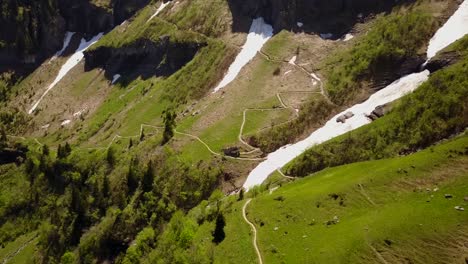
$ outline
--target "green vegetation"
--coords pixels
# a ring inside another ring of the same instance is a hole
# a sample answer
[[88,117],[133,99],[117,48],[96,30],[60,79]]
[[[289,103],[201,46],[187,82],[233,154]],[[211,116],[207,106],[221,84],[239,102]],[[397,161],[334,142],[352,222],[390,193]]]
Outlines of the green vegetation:
[[[468,184],[468,135],[463,136],[427,150],[405,157],[365,162],[327,169],[312,176],[297,180],[293,183],[285,185],[272,193],[265,192],[257,196],[247,208],[249,220],[253,221],[258,231],[258,243],[265,263],[375,263],[379,261],[379,257],[372,247],[389,263],[397,263],[403,261],[418,263],[463,262],[467,251],[454,241],[466,241],[467,219],[464,212],[455,210],[455,206],[466,207],[467,203],[463,201]],[[226,225],[238,230],[237,235],[245,237],[249,241],[226,241],[225,248],[215,248],[215,252],[221,251],[231,255],[231,262],[242,259],[243,253],[232,254],[240,245],[252,243],[247,237],[249,230],[246,223],[238,217],[242,214],[238,211],[234,214],[227,214]],[[445,241],[434,250],[434,241]],[[238,209],[245,201],[232,205]],[[453,195],[452,199],[445,198],[445,194]],[[227,233],[227,240],[231,234]]]
[[[222,172],[218,165],[207,162],[201,162],[194,166],[179,159],[176,153],[167,148],[156,151],[149,159],[134,153],[146,153],[141,151],[142,145],[133,147],[132,153],[120,148],[110,148],[107,152],[91,151],[73,151],[69,145],[59,146],[56,156],[46,145],[39,151],[30,148],[25,163],[16,168],[2,166],[2,189],[0,203],[0,218],[2,222],[0,230],[0,244],[6,244],[26,231],[39,229],[38,247],[45,263],[56,263],[61,259],[75,258],[84,263],[92,263],[98,259],[112,258],[123,259],[131,238],[145,228],[160,229],[177,209],[188,210],[210,195]],[[145,170],[141,169],[143,160],[149,160]],[[77,247],[79,252],[70,254]],[[114,245],[120,245],[117,251]]]
[[170,22],[175,24],[180,28],[186,30],[192,30],[211,37],[220,37],[226,30],[231,29],[226,16],[230,16],[231,15],[229,11],[227,2],[222,0],[190,0],[188,1],[180,2],[176,12],[170,14],[167,19]]
[[[428,146],[438,141],[464,130],[468,124],[468,102],[466,98],[468,94],[468,57],[465,57],[462,61],[432,74],[428,81],[423,84],[413,93],[406,96],[399,101],[388,115],[368,125],[310,149],[293,161],[287,167],[287,171],[292,175],[304,176],[327,167],[372,159],[379,159],[415,151]],[[467,36],[456,46],[465,48]]]
[[[227,0],[188,0],[173,2],[156,17],[148,20],[160,4],[158,0],[104,36],[89,52],[97,52],[124,48],[132,53],[142,43],[197,46],[198,50],[192,60],[170,76],[129,79],[124,76],[112,85],[102,70],[83,72],[80,63],[45,100],[41,113],[29,116],[23,112],[54,76],[55,71],[66,58],[45,64],[18,85],[5,78],[0,78],[0,262],[68,264],[85,263],[256,263],[257,257],[252,244],[253,232],[243,218],[242,209],[247,199],[254,198],[247,208],[247,217],[257,227],[259,247],[266,263],[375,263],[380,255],[389,262],[464,261],[465,249],[454,245],[467,240],[467,218],[454,206],[464,206],[468,179],[468,135],[462,135],[409,156],[373,161],[424,148],[467,127],[468,72],[466,59],[437,73],[415,93],[396,103],[393,112],[366,127],[312,149],[290,165],[290,172],[304,176],[326,167],[361,161],[365,162],[325,169],[307,178],[292,180],[275,172],[265,184],[235,195],[224,195],[242,184],[243,177],[257,162],[219,157],[208,151],[198,138],[220,154],[228,145],[246,157],[257,158],[257,150],[247,153],[248,147],[239,146],[239,131],[245,109],[249,109],[241,136],[267,153],[289,143],[319,127],[335,113],[338,107],[320,95],[316,84],[311,84],[311,76],[286,62],[294,54],[299,55],[297,64],[316,71],[327,54],[315,51],[351,46],[327,63],[323,76],[329,75],[328,88],[335,102],[346,104],[381,73],[409,58],[417,57],[434,28],[434,19],[413,7],[378,19],[368,34],[356,34],[356,40],[345,43],[320,40],[317,36],[281,31],[262,48],[267,55],[256,57],[227,89],[214,95],[208,95],[232,60],[244,35],[231,32],[231,11]],[[0,39],[0,46],[29,50],[26,45],[36,49],[37,30],[45,26],[37,22],[44,16],[55,19],[55,0],[41,0],[34,4],[13,4],[15,10],[7,15],[23,27],[16,41]],[[91,4],[109,10],[119,3],[107,0],[91,0]],[[468,46],[466,38],[447,50],[465,54]],[[132,13],[136,1],[127,1],[122,8],[123,13]],[[293,120],[294,110],[283,104],[300,108],[299,116]],[[65,117],[73,121],[67,126],[57,126]],[[278,101],[277,93],[286,94],[284,102]],[[438,238],[452,247],[434,243]],[[51,8],[34,10],[40,4]],[[83,109],[81,117],[72,113]],[[309,98],[302,95],[318,92]],[[6,12],[2,1],[0,12]],[[445,199],[445,192],[453,199]]]
[[[463,200],[468,180],[468,136],[464,135],[438,146],[409,156],[354,164],[327,169],[310,177],[299,179],[272,192],[265,192],[265,185],[246,194],[255,198],[247,209],[247,216],[256,226],[258,233],[258,244],[265,262],[270,263],[345,263],[374,263],[380,259],[373,248],[387,261],[393,263],[404,260],[424,263],[451,262],[464,259],[462,245],[453,247],[451,242],[466,240],[467,219],[462,211],[457,211],[453,207],[467,205]],[[234,195],[221,200],[214,195],[207,201],[203,202],[184,216],[176,213],[156,243],[155,249],[150,255],[148,264],[160,259],[162,263],[184,262],[209,263],[221,263],[256,262],[256,256],[253,249],[250,228],[242,218],[241,209],[245,202]],[[438,245],[438,250],[432,250],[432,240],[442,239],[449,242]],[[226,235],[219,244],[211,242],[217,232]],[[445,198],[445,194],[451,194],[452,199]]]
[[436,30],[436,24],[432,16],[423,12],[418,10],[408,12],[394,13],[378,18],[370,31],[354,46],[347,50],[339,52],[327,62],[326,71],[327,78],[326,87],[332,101],[340,105],[348,103],[364,92],[362,88],[368,86],[369,82],[378,82],[379,75],[383,77],[385,72],[391,72],[400,68],[402,62],[406,59],[413,59],[417,56],[419,51],[428,41]]
[[271,152],[293,141],[302,135],[313,129],[319,128],[322,125],[333,115],[335,107],[325,99],[321,97],[316,98],[315,96],[311,98],[303,105],[298,117],[290,122],[279,125],[267,130],[265,130],[249,138],[249,143],[254,146],[261,148],[264,152]]

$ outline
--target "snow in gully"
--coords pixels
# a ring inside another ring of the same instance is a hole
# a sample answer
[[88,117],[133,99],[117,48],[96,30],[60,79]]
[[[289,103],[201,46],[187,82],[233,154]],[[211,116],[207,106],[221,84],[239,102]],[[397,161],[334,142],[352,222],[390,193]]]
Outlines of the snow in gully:
[[[322,127],[315,131],[306,139],[294,144],[285,146],[268,155],[267,159],[261,163],[249,174],[247,179],[243,186],[247,190],[254,186],[262,183],[270,174],[284,166],[312,146],[322,143],[335,137],[356,129],[371,122],[366,116],[373,111],[376,107],[396,100],[418,88],[424,82],[429,78],[430,71],[426,70],[425,71],[408,75],[401,78],[371,96],[368,100],[363,103],[355,105],[332,118]],[[440,29],[436,33],[430,41],[427,53],[428,60],[436,55],[439,51],[448,46],[468,33],[468,0],[465,0],[458,9]],[[352,112],[355,115],[343,123],[336,122],[336,118],[348,112]]]
[[266,23],[262,17],[254,19],[250,28],[249,33],[247,39],[240,52],[237,56],[234,61],[230,66],[227,73],[222,80],[214,90],[216,92],[223,88],[234,80],[240,72],[244,66],[248,64],[255,56],[259,52],[263,46],[273,35],[273,30],[272,26]]
[[[99,33],[99,34],[95,36],[88,41],[83,38],[78,48],[75,52],[62,66],[58,74],[55,79],[48,87],[37,101],[36,101],[28,112],[31,115],[46,95],[66,76],[68,72],[76,66],[84,57],[84,51],[89,48],[89,47],[100,39],[103,35],[103,33]],[[67,39],[68,35],[67,34],[65,41],[67,44]]]

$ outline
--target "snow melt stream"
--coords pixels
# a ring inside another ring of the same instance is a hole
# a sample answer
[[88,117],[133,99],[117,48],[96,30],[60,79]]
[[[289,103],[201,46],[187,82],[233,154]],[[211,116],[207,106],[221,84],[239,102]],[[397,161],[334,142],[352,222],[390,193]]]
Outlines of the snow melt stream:
[[78,48],[75,52],[62,66],[58,74],[52,84],[49,85],[49,86],[39,99],[40,100],[36,101],[29,111],[29,114],[33,113],[39,104],[52,88],[54,88],[57,83],[73,68],[84,58],[84,51],[89,48],[89,47],[100,39],[103,35],[103,33],[99,33],[99,34],[95,36],[91,40],[87,41],[83,38]]
[[170,1],[169,1],[165,3],[163,1],[160,6],[156,11],[147,21],[147,23],[153,19],[155,17],[162,11],[163,11],[166,6],[169,5]]
[[[243,187],[247,190],[256,185],[260,184],[272,173],[276,170],[282,167],[311,147],[358,128],[371,122],[365,115],[370,113],[378,106],[395,100],[416,89],[425,81],[429,78],[430,71],[426,70],[419,73],[414,73],[401,78],[388,86],[372,95],[368,100],[363,103],[354,106],[337,115],[330,120],[321,128],[312,133],[308,138],[295,144],[285,146],[268,155],[267,159],[258,165],[249,175]],[[436,33],[430,41],[427,54],[429,59],[433,57],[439,51],[461,38],[468,33],[468,0],[465,0],[458,9],[440,29]],[[336,123],[336,118],[348,112],[352,112],[355,115],[344,123]]]
[[273,35],[273,29],[271,25],[267,24],[262,17],[253,20],[247,39],[241,51],[237,56],[234,61],[229,68],[227,73],[222,80],[214,90],[216,92],[223,88],[235,79],[240,72],[243,67],[254,58],[258,51],[260,51],[263,46]]
[[[376,107],[393,101],[416,89],[422,83],[428,79],[429,71],[425,71],[408,75],[398,80],[381,90],[372,95],[368,100],[360,104],[355,105],[332,118],[322,127],[314,132],[306,139],[295,144],[283,147],[268,155],[267,159],[261,163],[249,174],[248,178],[243,187],[247,190],[256,185],[260,184],[272,173],[277,169],[282,167],[301,154],[307,149],[311,147],[353,130],[371,122],[366,116],[372,112]],[[342,123],[336,122],[336,118],[348,112],[353,112],[354,116],[346,120],[346,123]]]
[[436,33],[430,41],[428,47],[427,54],[428,60],[435,56],[437,52],[448,46],[468,33],[468,0],[465,0],[459,7],[458,9],[440,29]]
[[75,33],[76,32],[66,32],[64,40],[64,43],[62,49],[55,54],[54,58],[57,57],[62,56],[63,52],[65,51],[69,44],[72,38]]

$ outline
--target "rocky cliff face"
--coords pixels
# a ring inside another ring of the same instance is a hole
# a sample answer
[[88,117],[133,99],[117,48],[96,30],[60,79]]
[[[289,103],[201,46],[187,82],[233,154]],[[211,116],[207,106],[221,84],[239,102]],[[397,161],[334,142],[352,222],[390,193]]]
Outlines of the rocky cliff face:
[[[264,17],[267,21],[273,25],[276,31],[283,29],[289,30],[293,29],[319,33],[331,33],[335,35],[341,35],[351,28],[356,22],[372,13],[376,13],[391,9],[396,5],[412,1],[410,0],[330,0],[326,1],[320,0],[229,0],[229,4],[234,16],[234,30],[238,30],[242,31],[246,30],[244,23],[240,20],[245,20],[245,18],[254,18],[260,16]],[[298,26],[298,22],[303,23],[302,27]]]
[[13,70],[20,74],[24,74],[31,70],[37,62],[42,61],[47,55],[51,54],[60,48],[65,30],[63,18],[59,14],[58,7],[54,1],[41,0],[35,1],[27,1],[30,3],[23,3],[23,1],[11,0],[5,0],[1,2],[0,25],[0,73],[9,70]]
[[425,69],[428,69],[429,71],[434,72],[449,66],[456,63],[461,59],[462,59],[462,55],[459,52],[455,51],[442,51],[434,57],[425,65]]
[[65,31],[79,32],[86,36],[95,35],[99,32],[105,32],[110,30],[116,25],[133,15],[139,9],[148,4],[150,0],[108,0],[107,4],[102,6],[95,5],[92,0],[39,0],[35,1],[3,0],[0,3],[1,10],[0,17],[0,73],[7,71],[14,71],[19,76],[27,74],[62,47]]
[[121,74],[127,79],[133,79],[140,76],[145,79],[154,76],[170,76],[194,58],[199,49],[206,45],[205,43],[188,42],[180,43],[171,42],[168,37],[162,37],[159,42],[155,42],[145,39],[139,39],[130,45],[119,48],[101,47],[94,50],[85,52],[85,70],[89,70],[98,67],[105,69],[107,79],[112,79],[113,74]]

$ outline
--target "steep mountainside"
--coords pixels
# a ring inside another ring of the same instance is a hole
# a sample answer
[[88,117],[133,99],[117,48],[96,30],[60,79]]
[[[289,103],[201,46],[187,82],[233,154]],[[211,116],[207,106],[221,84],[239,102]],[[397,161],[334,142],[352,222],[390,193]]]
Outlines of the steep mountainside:
[[128,0],[5,0],[0,2],[0,261],[4,263],[451,263],[464,263],[468,258],[467,188],[468,62],[468,0],[331,0]]

